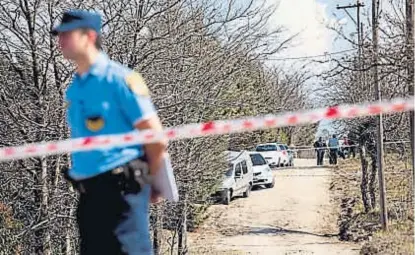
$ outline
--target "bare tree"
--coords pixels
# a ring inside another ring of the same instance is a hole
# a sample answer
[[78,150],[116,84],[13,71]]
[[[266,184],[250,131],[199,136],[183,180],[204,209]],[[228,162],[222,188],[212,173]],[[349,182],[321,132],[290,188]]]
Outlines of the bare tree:
[[[99,10],[104,16],[104,48],[110,57],[142,73],[148,83],[163,123],[166,127],[217,119],[232,118],[300,109],[305,108],[307,98],[303,86],[307,78],[302,70],[289,76],[277,68],[271,70],[262,61],[267,56],[288,46],[289,40],[281,37],[280,30],[268,31],[265,25],[271,12],[252,1],[233,1],[167,0],[163,1],[133,0],[110,1],[106,0],[76,1],[70,4],[50,1],[24,0],[17,2],[0,0],[0,86],[1,108],[0,129],[2,146],[7,146],[31,142],[62,139],[68,136],[65,118],[66,110],[64,102],[65,90],[74,68],[60,56],[54,40],[49,33],[62,11],[73,7]],[[34,158],[3,163],[0,173],[0,215],[6,220],[8,228],[0,230],[0,250],[5,253],[73,254],[78,246],[76,228],[74,222],[74,211],[77,195],[62,178],[60,173],[68,169],[70,163],[66,154],[50,157]],[[185,233],[195,228],[201,222],[210,203],[210,197],[227,166],[220,154],[231,146],[249,150],[255,143],[287,136],[292,140],[299,141],[315,130],[314,129],[294,128],[176,141],[169,145],[182,202],[176,203],[165,203],[152,207],[151,219],[154,246],[157,253],[171,252],[178,246],[181,253],[186,253]],[[172,231],[170,236],[163,236],[163,227]]]
[[[352,104],[360,102],[374,101],[374,78],[369,71],[373,65],[371,61],[372,50],[371,31],[371,25],[367,20],[363,27],[362,55],[359,59],[357,43],[340,29],[333,28],[340,37],[350,42],[357,51],[346,54],[339,58],[331,58],[332,66],[330,71],[321,75],[325,82],[321,89],[320,94],[326,105],[345,104]],[[407,56],[407,51],[405,34],[404,1],[388,1],[389,9],[379,10],[379,61],[378,65],[380,86],[383,100],[389,99],[408,95],[406,79],[408,79],[407,66],[413,64]],[[377,207],[376,199],[378,195],[376,180],[377,167],[375,118],[363,118],[337,121],[336,126],[341,130],[350,132],[351,136],[359,143],[362,173],[361,194],[366,213]],[[384,135],[385,141],[393,141],[408,140],[409,123],[403,112],[402,114],[388,115],[384,119]],[[368,12],[363,14],[369,21]],[[315,61],[322,63],[323,61]]]

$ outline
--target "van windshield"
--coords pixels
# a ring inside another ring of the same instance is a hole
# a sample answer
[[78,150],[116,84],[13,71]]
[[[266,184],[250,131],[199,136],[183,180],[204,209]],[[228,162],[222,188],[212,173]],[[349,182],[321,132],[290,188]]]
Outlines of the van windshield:
[[229,164],[228,167],[229,168],[225,171],[224,175],[228,177],[232,177],[234,166],[233,164]]
[[268,144],[270,145],[260,145],[256,147],[256,151],[278,151],[278,149],[276,145]]
[[265,164],[267,164],[264,158],[259,154],[251,154],[250,156],[253,166],[267,165]]

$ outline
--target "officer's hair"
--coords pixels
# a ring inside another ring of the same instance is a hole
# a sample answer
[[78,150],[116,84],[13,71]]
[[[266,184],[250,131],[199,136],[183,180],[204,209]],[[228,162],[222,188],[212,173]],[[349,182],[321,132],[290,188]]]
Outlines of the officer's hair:
[[[102,37],[101,35],[97,35],[96,41],[95,42],[95,46],[98,50],[102,50]],[[87,28],[83,29],[82,30],[83,33],[86,33],[90,30]]]
[[101,35],[98,35],[95,42],[95,46],[98,50],[102,50],[102,39]]

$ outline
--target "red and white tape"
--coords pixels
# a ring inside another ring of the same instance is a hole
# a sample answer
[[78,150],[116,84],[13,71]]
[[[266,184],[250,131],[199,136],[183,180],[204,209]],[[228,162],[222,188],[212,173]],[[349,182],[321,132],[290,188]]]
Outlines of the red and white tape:
[[[298,148],[294,146],[291,146],[290,145],[289,150],[294,151],[302,151],[315,150],[318,148],[312,147],[307,147],[301,146],[303,147],[298,147],[299,149],[295,149]],[[358,147],[361,145],[343,145],[345,144],[334,147],[320,147],[323,149],[332,149],[347,148]],[[396,144],[403,144],[410,143],[410,141],[388,141],[390,142],[386,142],[382,143],[385,145]],[[373,142],[372,144],[374,144]]]
[[[339,149],[343,149],[348,148],[357,147],[360,145],[339,145],[341,146],[331,147],[319,147],[320,150]],[[301,151],[307,151],[316,150],[319,148],[311,147],[306,147],[308,148],[294,149],[289,149],[289,150],[294,152]]]
[[94,136],[66,140],[27,144],[21,146],[0,148],[0,161],[4,161],[32,157],[51,155],[63,153],[107,148],[111,147],[153,143],[162,139],[175,140],[213,135],[235,133],[280,127],[300,125],[314,123],[324,119],[342,119],[409,111],[414,109],[414,97],[404,99],[393,99],[395,100],[355,105],[341,105],[333,107],[295,112],[290,112],[277,115],[270,115],[231,120],[221,120],[180,126],[166,129],[160,132],[148,130],[140,132],[134,132],[122,134]]

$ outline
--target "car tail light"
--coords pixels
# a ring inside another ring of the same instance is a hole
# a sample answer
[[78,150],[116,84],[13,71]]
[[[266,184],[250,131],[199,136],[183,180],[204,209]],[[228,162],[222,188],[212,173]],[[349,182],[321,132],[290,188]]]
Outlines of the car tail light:
[[283,151],[283,155],[286,155],[286,151]]

